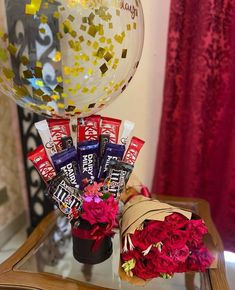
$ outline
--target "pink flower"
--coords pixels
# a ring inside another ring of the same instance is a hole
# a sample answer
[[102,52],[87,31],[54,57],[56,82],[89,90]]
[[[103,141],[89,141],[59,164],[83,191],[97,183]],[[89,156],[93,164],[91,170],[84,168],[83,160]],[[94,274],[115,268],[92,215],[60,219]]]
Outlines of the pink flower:
[[103,185],[103,183],[99,183],[95,182],[94,183],[89,185],[85,187],[84,191],[84,195],[89,196],[97,196],[102,197],[103,195],[102,191],[101,190],[101,189]]

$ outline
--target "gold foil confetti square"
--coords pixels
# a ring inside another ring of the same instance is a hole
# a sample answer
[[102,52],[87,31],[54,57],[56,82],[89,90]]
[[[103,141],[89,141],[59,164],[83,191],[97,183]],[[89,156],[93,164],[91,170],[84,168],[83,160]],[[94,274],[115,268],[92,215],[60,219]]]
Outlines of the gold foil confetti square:
[[107,39],[107,44],[111,44],[112,43],[112,39],[110,38]]
[[99,41],[102,43],[104,43],[106,39],[103,35],[102,37],[100,37]]
[[26,4],[25,7],[25,14],[34,15],[40,10],[42,0],[31,0],[31,3],[30,4]]
[[42,68],[42,63],[39,61],[36,62],[36,67],[38,67]]
[[82,93],[88,93],[89,91],[89,89],[85,87],[82,89]]
[[114,38],[118,43],[122,44],[123,40],[123,37],[120,35],[115,35]]
[[108,62],[113,58],[113,55],[109,52],[108,52],[104,55],[104,59]]
[[57,82],[62,83],[63,81],[62,77],[60,76],[59,76],[55,79],[57,79]]
[[74,38],[78,37],[77,36],[77,32],[73,30],[73,31],[70,32],[70,35]]
[[4,74],[7,79],[11,79],[15,77],[15,75],[13,71],[4,67],[3,66],[3,70],[2,68]]
[[75,90],[80,90],[81,88],[81,84],[79,82],[78,84],[76,84],[75,88],[77,89]]
[[100,69],[103,75],[104,74],[108,71],[108,68],[106,64],[104,63],[101,67],[100,65]]
[[135,21],[133,24],[133,29],[137,30],[135,29],[137,29],[137,25]]
[[88,34],[93,37],[95,37],[98,31],[96,26],[95,25],[91,25],[88,30]]
[[41,28],[39,29],[40,33],[45,34],[46,32],[45,28]]
[[40,89],[36,89],[38,90],[34,90],[34,92],[37,96],[41,96],[40,97],[44,95],[44,92]]
[[74,16],[70,14],[68,17],[68,20],[72,22],[74,21],[75,17]]
[[84,41],[84,37],[83,36],[79,36],[79,41],[82,42]]
[[82,24],[80,27],[80,30],[85,31],[86,31],[87,27],[86,26]]
[[54,58],[53,56],[53,61],[57,62],[61,61],[61,52],[57,51],[55,54]]
[[40,16],[40,20],[42,24],[44,24],[48,23],[48,17],[45,15],[43,14]]
[[103,57],[105,53],[105,49],[101,47],[98,49],[96,56],[97,54],[97,57],[102,58],[103,58]]
[[113,27],[113,23],[109,23],[109,29],[112,29]]
[[48,95],[43,95],[42,98],[43,101],[46,102],[50,102],[51,101],[51,97]]
[[93,86],[90,91],[90,93],[94,93],[97,89],[97,87],[95,86]]
[[116,11],[116,15],[119,16],[120,16],[120,10],[117,9]]
[[10,43],[8,46],[8,48],[7,48],[10,53],[10,54],[15,55],[17,51],[17,49],[14,45]]
[[131,24],[127,24],[127,30],[130,31],[131,29]]
[[74,100],[70,100],[72,99],[68,100],[68,105],[71,106],[75,106],[75,104]]
[[56,95],[52,95],[51,98],[52,99],[56,101],[58,101],[60,98],[60,96]]
[[53,18],[58,19],[59,19],[60,14],[58,13],[60,12],[56,11],[53,13]]
[[88,23],[88,21],[87,17],[82,17],[82,22],[84,23]]
[[88,75],[90,75],[90,77],[93,73],[93,69],[89,68],[91,69],[88,69]]
[[25,79],[29,79],[34,77],[32,72],[30,70],[27,70],[23,71],[23,74]]
[[39,80],[36,80],[35,83],[37,86],[41,87],[45,86],[44,85],[43,81]]
[[36,78],[42,78],[43,77],[42,72],[42,68],[40,67],[35,67],[34,69],[34,73]]
[[122,56],[120,57],[125,58],[127,57],[127,49],[123,49],[122,52]]
[[97,49],[99,47],[99,43],[96,41],[94,42],[92,47],[95,49]]

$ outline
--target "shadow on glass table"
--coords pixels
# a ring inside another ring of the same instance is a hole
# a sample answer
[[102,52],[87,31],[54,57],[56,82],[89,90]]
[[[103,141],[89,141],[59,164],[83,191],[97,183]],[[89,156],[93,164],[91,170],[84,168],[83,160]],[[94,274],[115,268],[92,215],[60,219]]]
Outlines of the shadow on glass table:
[[116,233],[113,243],[113,255],[107,260],[100,264],[92,266],[78,263],[73,257],[72,250],[72,241],[69,222],[57,211],[53,212],[46,217],[35,230],[22,247],[19,248],[10,258],[0,265],[0,288],[4,289],[8,288],[13,289],[43,289],[47,290],[70,289],[122,289],[129,290],[139,288],[163,290],[229,290],[228,284],[226,279],[224,258],[223,253],[223,244],[211,218],[209,205],[206,201],[199,199],[191,199],[162,196],[157,196],[161,201],[166,202],[178,207],[189,209],[200,216],[204,219],[209,230],[210,235],[207,236],[205,241],[207,245],[217,257],[217,269],[209,269],[204,273],[196,273],[176,274],[172,279],[166,280],[158,278],[151,281],[144,287],[137,287],[119,279],[119,257],[120,253],[119,242],[119,235]]

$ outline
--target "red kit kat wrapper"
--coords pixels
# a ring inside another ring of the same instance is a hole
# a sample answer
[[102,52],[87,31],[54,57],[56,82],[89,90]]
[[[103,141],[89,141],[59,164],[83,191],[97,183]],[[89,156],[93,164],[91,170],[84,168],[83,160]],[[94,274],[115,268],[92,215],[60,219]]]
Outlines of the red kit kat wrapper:
[[49,119],[48,122],[49,128],[51,133],[52,139],[55,145],[58,152],[62,151],[62,143],[61,139],[65,137],[70,137],[71,135],[69,123],[69,120],[67,119],[59,119],[57,120],[53,119]]
[[50,161],[49,160],[43,145],[41,145],[36,149],[28,154],[28,159],[32,162],[39,173],[43,179],[46,184],[56,176],[56,173]]
[[131,140],[129,147],[127,150],[123,161],[131,165],[134,165],[136,161],[138,156],[141,149],[145,143],[144,141],[136,137],[133,137]]
[[105,117],[102,118],[101,134],[104,135],[109,135],[110,137],[110,138],[109,142],[112,143],[117,144],[118,142],[119,132],[121,124],[121,120]]
[[84,125],[80,124],[79,119],[78,121],[78,143],[85,141],[94,141],[99,140],[100,132],[100,128],[101,116],[97,115],[93,116],[92,116],[84,118]]

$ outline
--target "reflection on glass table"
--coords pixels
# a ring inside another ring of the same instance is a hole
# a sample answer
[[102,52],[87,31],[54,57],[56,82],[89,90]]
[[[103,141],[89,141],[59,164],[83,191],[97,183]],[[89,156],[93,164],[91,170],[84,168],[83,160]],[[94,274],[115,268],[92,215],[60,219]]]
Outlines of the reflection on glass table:
[[[56,211],[44,219],[23,247],[18,251],[0,267],[0,285],[20,285],[28,289],[55,289],[131,289],[142,288],[123,281],[119,278],[119,258],[120,252],[118,231],[113,240],[113,254],[109,259],[102,263],[97,265],[87,265],[81,264],[74,259],[72,252],[72,240],[70,232],[70,223]],[[211,269],[203,273],[198,273],[176,274],[172,279],[166,280],[160,278],[154,279],[147,284],[143,289],[172,290],[176,289],[181,290],[200,290],[219,289],[227,290],[228,288],[224,269],[223,252],[221,240],[210,218],[209,208],[207,203],[201,200],[172,198],[160,197],[164,202],[168,202],[174,205],[190,209],[203,217],[207,224],[213,240],[213,244],[210,248],[214,247],[213,251],[219,254],[218,269]]]

